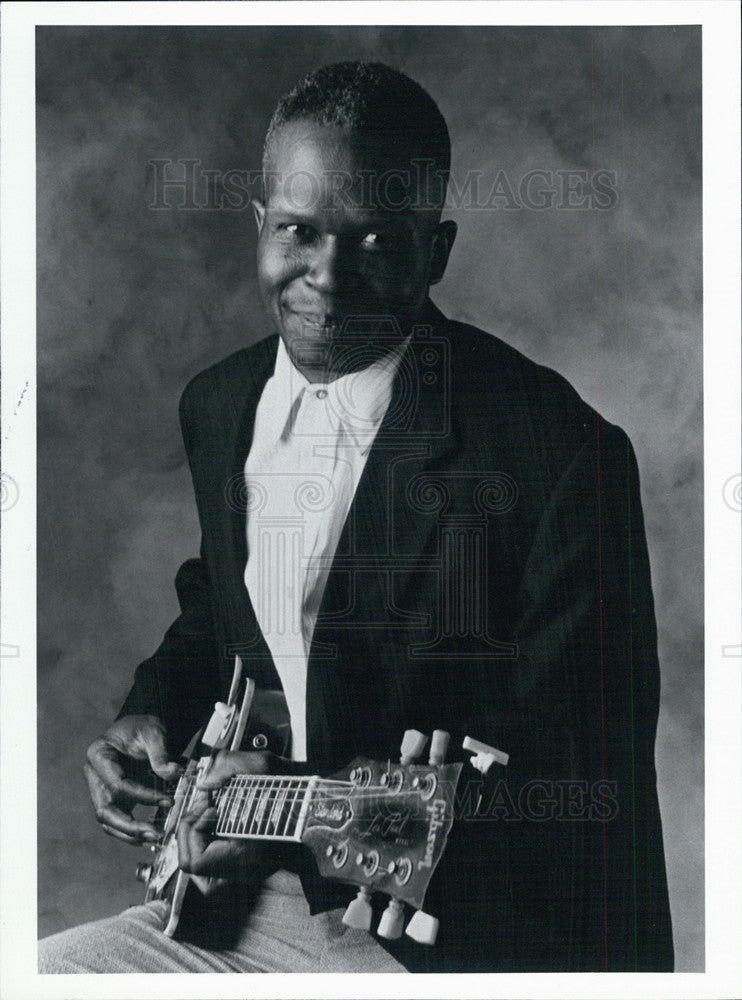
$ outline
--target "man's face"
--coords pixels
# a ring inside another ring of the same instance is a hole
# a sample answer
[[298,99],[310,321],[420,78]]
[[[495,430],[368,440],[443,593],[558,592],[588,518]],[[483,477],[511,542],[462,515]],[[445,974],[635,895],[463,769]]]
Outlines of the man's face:
[[[404,337],[427,297],[429,285],[442,277],[455,233],[455,224],[438,222],[439,211],[420,208],[415,185],[401,183],[390,156],[366,147],[348,131],[306,120],[289,122],[274,133],[265,204],[254,203],[259,228],[258,277],[265,306],[276,323],[291,359],[310,381],[329,381],[352,369],[366,366],[372,360]],[[404,199],[412,204],[397,209]],[[401,166],[410,175],[409,163]]]

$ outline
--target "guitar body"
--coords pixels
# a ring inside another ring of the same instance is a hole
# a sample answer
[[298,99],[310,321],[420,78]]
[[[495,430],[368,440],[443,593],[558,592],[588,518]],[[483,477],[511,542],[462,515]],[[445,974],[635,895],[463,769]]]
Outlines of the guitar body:
[[[192,883],[204,894],[208,894],[212,879],[189,875],[179,870],[177,838],[180,818],[188,812],[194,786],[200,770],[204,770],[210,762],[210,751],[216,748],[203,745],[202,740],[205,730],[194,736],[184,754],[187,764],[173,794],[173,805],[168,809],[158,809],[153,822],[162,830],[162,839],[159,845],[152,848],[156,856],[151,864],[139,866],[138,877],[147,879],[145,902],[160,899],[169,902],[169,917],[164,933],[171,938],[175,934],[187,891]],[[240,747],[245,750],[266,750],[285,757],[290,749],[291,732],[289,711],[282,691],[254,689],[250,695],[251,702]]]

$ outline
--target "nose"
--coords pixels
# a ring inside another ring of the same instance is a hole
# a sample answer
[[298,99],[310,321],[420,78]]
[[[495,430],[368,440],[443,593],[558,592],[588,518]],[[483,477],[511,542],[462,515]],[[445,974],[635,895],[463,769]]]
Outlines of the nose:
[[327,294],[337,293],[343,285],[347,283],[352,265],[338,237],[334,235],[326,235],[315,249],[305,276],[307,282],[314,290]]

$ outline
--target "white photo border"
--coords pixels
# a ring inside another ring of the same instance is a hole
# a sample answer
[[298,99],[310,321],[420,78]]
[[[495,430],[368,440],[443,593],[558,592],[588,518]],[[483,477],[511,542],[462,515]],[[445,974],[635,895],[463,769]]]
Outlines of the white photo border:
[[665,974],[416,975],[405,979],[366,975],[302,976],[265,975],[249,990],[262,997],[543,997],[730,997],[742,995],[742,687],[741,518],[724,500],[724,489],[740,481],[740,18],[738,4],[717,0],[677,2],[435,2],[215,2],[44,3],[8,2],[3,5],[0,108],[2,357],[2,454],[4,510],[15,494],[13,517],[2,520],[2,656],[0,660],[0,795],[0,995],[6,1000],[49,998],[244,997],[245,979],[232,975],[38,976],[36,971],[36,603],[35,88],[35,25],[142,25],[357,24],[617,25],[700,24],[703,35],[704,350],[706,843],[706,972]]

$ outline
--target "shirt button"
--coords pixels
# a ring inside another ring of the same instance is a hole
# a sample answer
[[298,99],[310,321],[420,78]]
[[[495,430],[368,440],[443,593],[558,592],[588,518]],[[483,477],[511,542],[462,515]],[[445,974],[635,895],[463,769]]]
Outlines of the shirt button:
[[319,399],[324,399],[326,398],[328,394],[327,390],[323,389],[319,389],[316,393],[316,397]]

